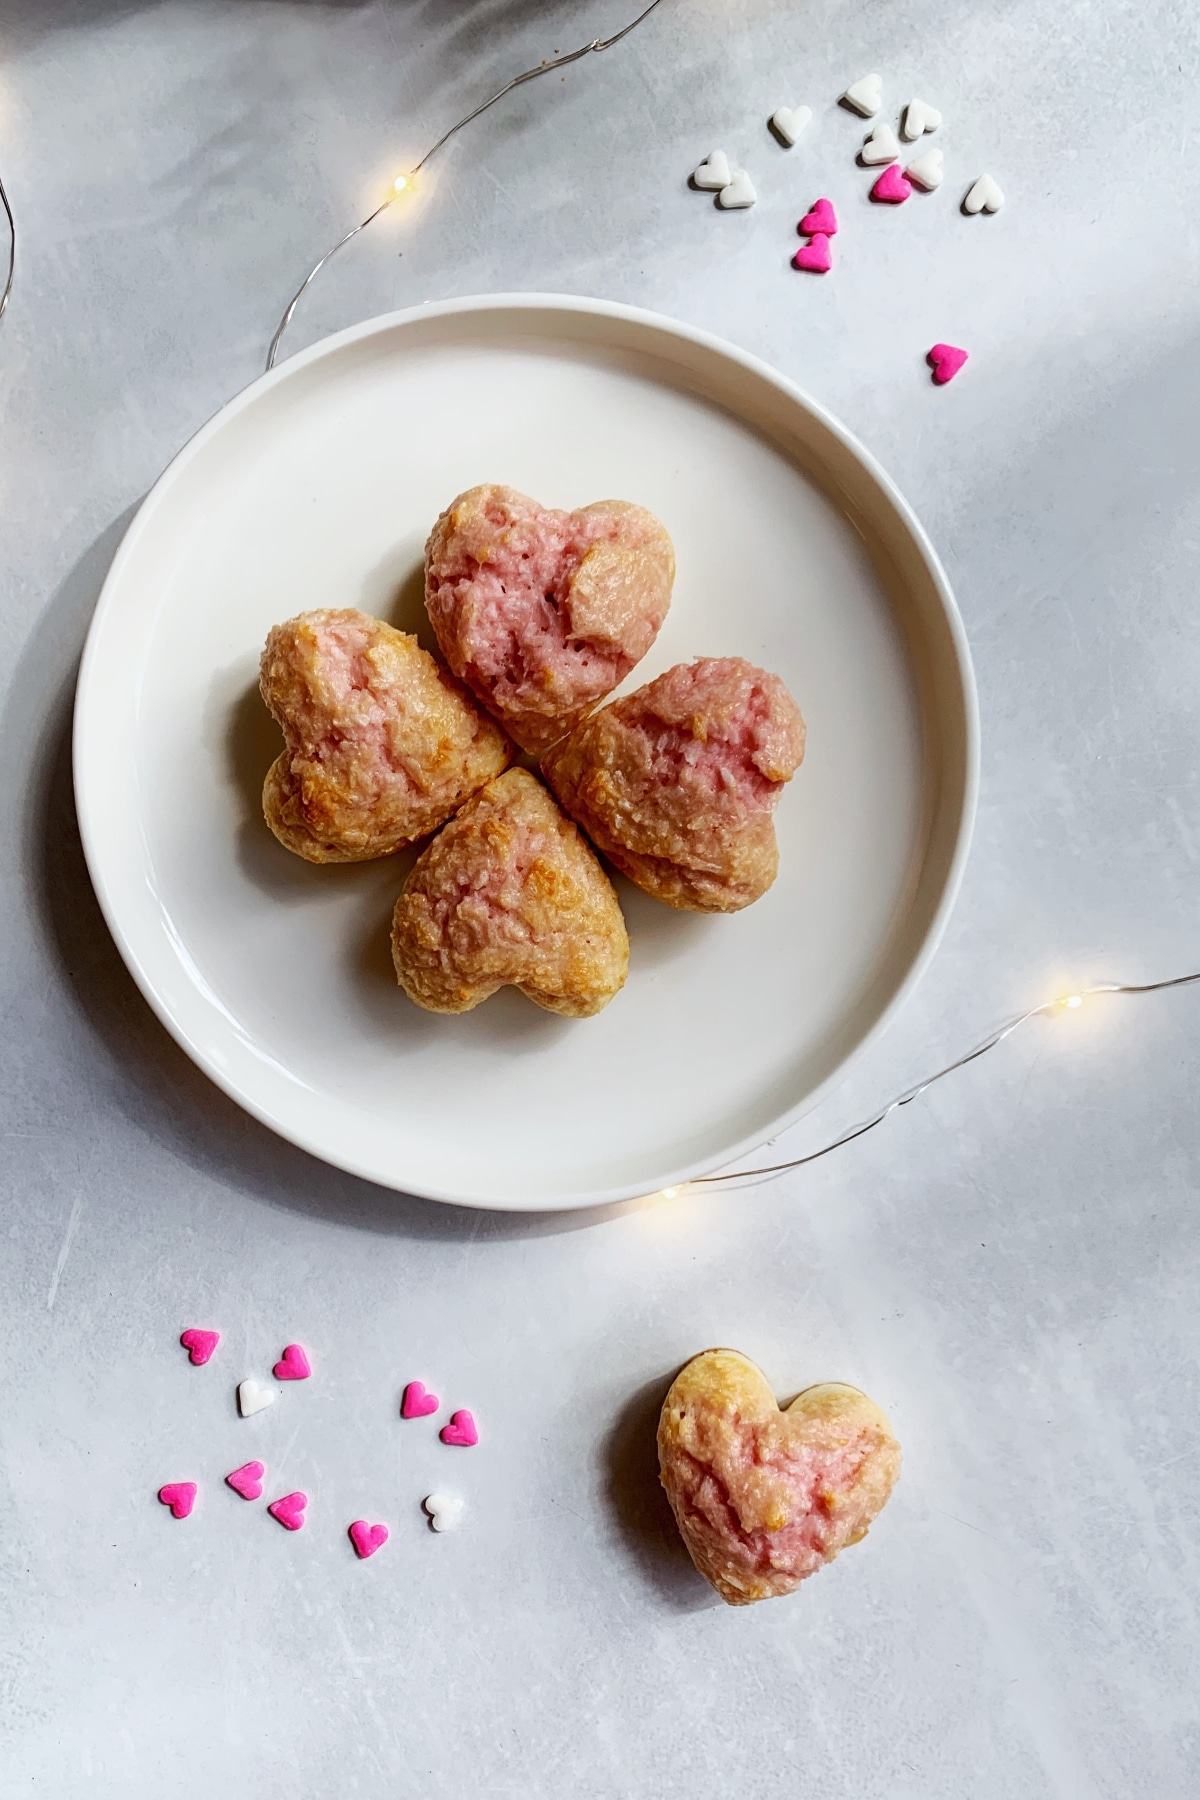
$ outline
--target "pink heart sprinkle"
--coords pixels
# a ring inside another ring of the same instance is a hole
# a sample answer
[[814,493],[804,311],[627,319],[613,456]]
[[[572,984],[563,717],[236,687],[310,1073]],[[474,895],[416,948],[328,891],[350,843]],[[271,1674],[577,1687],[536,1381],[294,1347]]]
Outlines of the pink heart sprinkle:
[[823,274],[830,271],[832,264],[831,247],[829,237],[822,233],[817,233],[808,245],[801,247],[792,259],[792,264],[796,269]]
[[899,204],[907,200],[913,192],[912,184],[904,177],[898,164],[892,163],[884,169],[870,191],[870,198],[874,201],[892,204]]
[[189,1516],[193,1508],[197,1492],[197,1484],[193,1482],[179,1482],[165,1485],[158,1490],[157,1498],[163,1504],[168,1506],[176,1519],[183,1519]]
[[299,1344],[289,1344],[285,1348],[281,1359],[273,1367],[273,1374],[277,1380],[304,1380],[311,1376],[311,1368],[304,1349]]
[[239,1467],[225,1477],[226,1484],[246,1500],[255,1501],[261,1497],[265,1467],[261,1461],[251,1461]]
[[359,1559],[366,1559],[375,1553],[388,1540],[389,1534],[387,1526],[383,1523],[372,1525],[363,1520],[356,1520],[349,1528],[349,1535]]
[[403,1394],[401,1406],[401,1416],[406,1419],[426,1416],[438,1410],[440,1402],[436,1396],[428,1392],[420,1381],[411,1381],[406,1386]]
[[442,1429],[439,1435],[444,1443],[454,1446],[471,1447],[478,1443],[478,1434],[471,1412],[464,1410],[457,1410],[451,1416],[450,1422]]
[[820,198],[799,223],[798,230],[801,235],[810,236],[820,235],[831,236],[837,233],[838,223],[832,203],[826,198]]
[[300,1530],[304,1523],[304,1511],[308,1503],[308,1497],[304,1493],[297,1491],[282,1497],[268,1506],[268,1512],[290,1531]]
[[966,350],[944,343],[939,343],[934,345],[926,355],[933,372],[932,378],[935,384],[942,385],[947,383],[956,375],[966,362],[969,354]]
[[217,1331],[198,1328],[188,1328],[181,1335],[179,1343],[189,1351],[190,1362],[196,1366],[202,1366],[210,1360],[220,1340],[220,1335]]

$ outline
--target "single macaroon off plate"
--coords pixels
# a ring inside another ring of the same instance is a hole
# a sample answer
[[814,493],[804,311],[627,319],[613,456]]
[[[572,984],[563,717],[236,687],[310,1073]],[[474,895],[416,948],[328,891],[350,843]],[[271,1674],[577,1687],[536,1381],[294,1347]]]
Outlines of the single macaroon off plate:
[[[379,1184],[443,1201],[506,1209],[582,1207],[647,1193],[731,1162],[815,1106],[902,1001],[941,935],[965,861],[976,795],[979,725],[962,622],[933,549],[889,478],[833,419],[770,367],[707,334],[658,316],[590,299],[522,295],[445,301],[374,320],[316,344],[245,390],[192,439],[155,485],[128,531],[100,596],[79,679],[74,746],[77,804],[90,871],[112,933],[147,1000],[197,1065],[253,1115],[312,1154]],[[432,640],[422,607],[423,543],[437,515],[462,489],[503,482],[561,509],[615,496],[650,508],[667,525],[678,557],[672,611],[626,690],[695,655],[744,657],[782,675],[808,723],[807,758],[779,802],[780,876],[762,901],[731,917],[676,913],[617,878],[632,943],[628,985],[599,1017],[572,1022],[543,1012],[511,988],[458,1018],[422,1013],[396,986],[388,953],[391,909],[416,853],[362,865],[310,867],[278,845],[261,818],[261,782],[282,741],[257,694],[258,656],[270,625],[313,607],[357,607]]]

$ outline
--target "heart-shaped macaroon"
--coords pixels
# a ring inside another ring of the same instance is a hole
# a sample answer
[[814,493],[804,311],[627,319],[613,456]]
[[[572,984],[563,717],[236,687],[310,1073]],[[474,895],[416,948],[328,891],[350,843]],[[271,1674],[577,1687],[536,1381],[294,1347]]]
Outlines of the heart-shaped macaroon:
[[804,105],[793,109],[782,105],[772,114],[769,124],[788,147],[793,147],[812,119],[812,110]]
[[908,103],[905,109],[902,125],[902,135],[909,142],[915,141],[924,133],[930,133],[939,129],[943,122],[941,111],[920,99],[914,99]]
[[649,650],[667,614],[674,575],[674,551],[663,525],[644,508],[621,501],[601,501],[573,512],[550,510],[509,487],[481,486],[460,495],[437,520],[426,546],[425,604],[443,653],[454,671],[524,749],[537,753],[558,739],[608,695]]
[[507,766],[513,751],[505,736],[415,638],[359,611],[322,609],[302,614],[270,631],[261,661],[260,692],[283,732],[286,748],[267,773],[262,798],[266,822],[285,848],[313,863],[355,862],[389,855],[438,828],[470,794]]
[[804,723],[782,680],[739,658],[704,658],[674,667],[642,688],[602,709],[543,759],[542,772],[562,804],[604,854],[639,887],[682,910],[721,912],[737,911],[760,897],[776,878],[778,854],[772,813],[783,787],[804,758]]
[[718,205],[725,209],[735,209],[748,208],[756,203],[757,193],[746,170],[738,169],[733,172],[730,182],[720,190],[717,196]]
[[892,162],[899,158],[901,151],[899,142],[891,126],[885,122],[881,122],[866,140],[860,153],[861,162],[869,166],[875,166]]
[[169,1508],[174,1518],[178,1520],[187,1518],[193,1509],[197,1492],[197,1484],[191,1481],[166,1484],[158,1490],[157,1497],[160,1502]]
[[970,215],[976,215],[981,212],[994,213],[998,212],[1004,204],[1004,195],[997,182],[989,175],[985,173],[974,182],[963,200],[963,210]]
[[199,1328],[188,1328],[180,1335],[180,1343],[189,1353],[189,1360],[195,1366],[202,1366],[208,1363],[215,1351],[219,1342],[220,1335],[218,1331]]
[[883,1412],[858,1389],[833,1382],[810,1387],[782,1411],[761,1370],[737,1351],[714,1348],[692,1359],[675,1379],[664,1401],[657,1433],[661,1479],[686,1546],[698,1570],[729,1604],[741,1605],[793,1591],[801,1581],[864,1536],[889,1497],[900,1470],[900,1449]]
[[818,273],[828,273],[832,267],[832,257],[830,239],[823,233],[816,233],[808,244],[798,249],[792,260],[793,267],[799,270]]
[[799,222],[798,231],[805,236],[824,235],[829,238],[838,232],[838,223],[832,201],[823,197],[818,199],[810,210]]
[[732,177],[732,170],[726,153],[722,150],[714,150],[693,172],[692,180],[697,188],[709,191],[718,190],[728,185]]
[[851,84],[841,97],[843,102],[864,117],[873,117],[880,109],[882,101],[882,77],[877,73],[871,73]]
[[911,184],[903,175],[898,165],[893,164],[885,168],[870,190],[870,198],[874,201],[889,204],[901,204],[911,196],[913,190]]
[[413,1000],[432,1012],[465,1013],[506,985],[513,985],[544,1009],[573,1018],[598,1013],[624,985],[628,962],[628,936],[614,889],[588,844],[537,778],[525,769],[515,767],[486,787],[462,808],[418,859],[395,906],[392,934],[393,959],[399,983]]

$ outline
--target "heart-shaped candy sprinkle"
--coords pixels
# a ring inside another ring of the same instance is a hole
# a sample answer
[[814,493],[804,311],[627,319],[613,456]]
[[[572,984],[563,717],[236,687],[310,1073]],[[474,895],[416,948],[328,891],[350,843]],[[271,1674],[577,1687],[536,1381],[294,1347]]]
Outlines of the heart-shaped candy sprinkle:
[[277,1380],[305,1380],[311,1376],[311,1368],[304,1349],[298,1344],[290,1344],[285,1347],[281,1358],[273,1367],[273,1374]]
[[1004,204],[1004,195],[995,180],[989,174],[983,174],[972,185],[963,201],[963,210],[969,214],[974,215],[984,211],[988,213],[997,213]]
[[157,1499],[170,1509],[174,1518],[179,1519],[187,1518],[193,1509],[197,1491],[197,1484],[193,1482],[179,1482],[165,1485],[158,1490]]
[[348,1534],[359,1558],[366,1560],[385,1544],[389,1536],[388,1527],[381,1523],[372,1525],[363,1520],[357,1520],[349,1526]]
[[868,166],[876,166],[894,161],[900,156],[901,148],[895,133],[890,125],[882,121],[866,140],[860,153],[861,161]]
[[477,1428],[470,1412],[465,1410],[457,1410],[451,1416],[450,1422],[442,1429],[439,1435],[442,1441],[448,1445],[466,1447],[471,1447],[477,1444],[478,1440]]
[[433,1530],[441,1532],[455,1529],[461,1520],[464,1511],[465,1503],[459,1496],[440,1492],[427,1495],[421,1504],[428,1515]]
[[732,170],[726,153],[721,150],[714,150],[694,171],[692,179],[696,187],[706,190],[718,190],[728,185],[732,177]]
[[180,1335],[180,1343],[189,1353],[189,1361],[196,1366],[202,1366],[210,1360],[219,1342],[220,1335],[217,1331],[198,1328],[188,1328]]
[[901,204],[911,196],[913,189],[909,181],[905,178],[896,164],[892,164],[884,169],[870,191],[870,196],[873,201],[891,204]]
[[722,187],[717,197],[718,205],[725,209],[747,208],[756,203],[757,195],[749,176],[743,168],[734,172],[728,184]]
[[822,234],[828,237],[836,234],[838,227],[836,215],[831,201],[826,198],[820,198],[798,224],[798,230],[802,235],[811,236]]
[[254,1378],[246,1378],[239,1385],[237,1391],[238,1406],[242,1417],[248,1417],[262,1410],[275,1402],[277,1395],[276,1390]]
[[927,191],[932,191],[941,185],[943,178],[943,151],[937,147],[932,147],[917,158],[904,169],[905,177]]
[[864,117],[873,117],[880,109],[882,98],[882,77],[877,73],[871,73],[850,85],[842,96],[842,101]]
[[942,342],[934,345],[927,354],[927,360],[933,372],[932,377],[934,384],[945,385],[958,373],[968,359],[968,351]]
[[247,1501],[256,1501],[261,1497],[265,1467],[261,1461],[250,1461],[231,1472],[225,1478],[226,1484]]
[[795,254],[792,260],[793,267],[799,270],[824,274],[832,268],[831,246],[829,236],[823,233],[816,233],[808,245],[801,247]]
[[426,1416],[437,1411],[440,1404],[438,1397],[427,1391],[421,1381],[411,1381],[405,1386],[400,1409],[402,1418],[411,1419]]
[[309,1498],[302,1492],[296,1491],[282,1497],[269,1505],[267,1511],[290,1532],[301,1529],[305,1522],[304,1514]]
[[812,120],[812,110],[805,106],[794,108],[781,106],[771,115],[770,124],[787,146],[792,147]]
[[942,124],[942,114],[934,107],[919,99],[911,100],[905,109],[902,127],[902,134],[907,141],[916,141],[923,133],[936,131]]
[[865,1534],[887,1500],[900,1471],[900,1449],[882,1412],[859,1390],[832,1382],[808,1389],[782,1411],[763,1375],[747,1358],[731,1350],[710,1350],[693,1359],[676,1378],[664,1402],[657,1432],[661,1478],[688,1551],[698,1569],[729,1604],[741,1605],[786,1593]]

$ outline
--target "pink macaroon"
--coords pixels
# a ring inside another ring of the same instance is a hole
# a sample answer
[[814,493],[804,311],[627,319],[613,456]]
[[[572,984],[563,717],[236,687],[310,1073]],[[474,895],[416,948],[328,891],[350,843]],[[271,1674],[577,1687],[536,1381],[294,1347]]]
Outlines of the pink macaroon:
[[888,1499],[900,1471],[900,1449],[885,1415],[863,1392],[846,1384],[825,1382],[806,1389],[782,1410],[761,1371],[743,1355],[730,1349],[710,1349],[693,1358],[676,1377],[662,1406],[658,1434],[661,1479],[693,1563],[731,1606],[787,1594],[846,1548],[862,1539]]
[[522,749],[538,753],[562,737],[615,688],[651,647],[667,613],[674,575],[674,551],[663,525],[644,508],[622,501],[603,501],[569,512],[546,508],[512,488],[488,484],[460,495],[437,520],[426,546],[426,607],[445,660]]
[[772,812],[804,755],[805,729],[800,712],[780,677],[740,658],[723,656],[677,665],[635,692],[609,704],[544,757],[541,770],[563,806],[618,869],[646,891],[682,910],[730,912],[749,905],[769,889],[779,866]]

